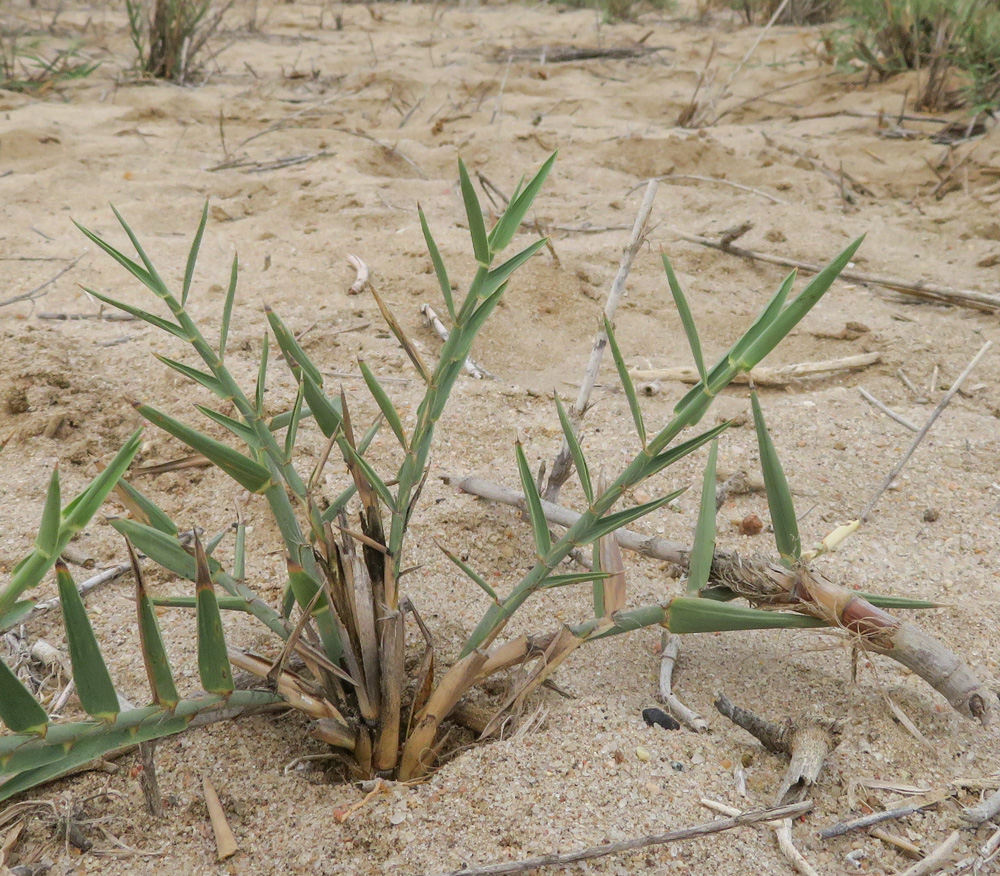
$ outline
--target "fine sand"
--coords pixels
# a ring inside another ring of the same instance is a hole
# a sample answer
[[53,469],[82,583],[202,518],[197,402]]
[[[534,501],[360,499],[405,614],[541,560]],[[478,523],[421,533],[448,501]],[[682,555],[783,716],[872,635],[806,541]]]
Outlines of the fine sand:
[[[516,487],[513,441],[519,434],[533,466],[556,455],[561,438],[551,392],[574,399],[602,305],[649,176],[662,175],[647,246],[639,254],[615,322],[626,360],[639,369],[691,364],[660,264],[661,249],[674,261],[711,359],[749,322],[786,272],[681,241],[674,230],[711,236],[750,220],[741,247],[820,263],[866,232],[856,270],[998,294],[1000,129],[952,149],[925,136],[890,137],[913,77],[864,87],[826,63],[822,29],[777,27],[768,32],[701,129],[677,127],[715,42],[713,98],[761,33],[724,9],[696,22],[693,8],[643,14],[638,22],[602,26],[593,12],[553,7],[235,3],[198,87],[136,82],[129,74],[133,53],[119,4],[74,2],[54,3],[13,1],[0,14],[6,25],[40,32],[44,51],[77,39],[99,70],[34,98],[0,90],[0,301],[36,288],[79,257],[38,299],[0,307],[0,437],[12,436],[0,461],[0,572],[30,550],[53,463],[72,496],[140,423],[127,400],[146,400],[192,423],[210,398],[158,363],[152,353],[190,359],[179,342],[138,322],[43,320],[42,313],[98,313],[82,285],[156,311],[158,303],[73,228],[72,219],[125,246],[108,201],[124,214],[169,282],[178,285],[204,199],[211,210],[190,309],[214,333],[235,251],[242,273],[229,344],[231,367],[251,387],[264,331],[263,303],[276,308],[365,421],[376,411],[357,376],[361,355],[412,417],[421,385],[368,295],[350,296],[352,252],[369,264],[373,281],[429,361],[441,346],[417,310],[424,301],[444,311],[415,210],[421,203],[457,284],[468,283],[473,263],[457,181],[456,156],[506,192],[557,148],[560,158],[532,213],[554,244],[519,274],[473,352],[497,380],[459,379],[409,543],[407,590],[434,634],[439,668],[449,665],[486,604],[434,546],[461,552],[503,592],[532,562],[530,531],[512,510],[453,493],[437,476],[476,473]],[[640,711],[656,704],[658,631],[649,630],[583,648],[555,677],[572,700],[546,689],[527,704],[541,725],[513,738],[461,751],[423,784],[390,788],[340,822],[335,816],[365,796],[319,762],[286,769],[298,756],[324,752],[298,715],[246,718],[162,741],[155,752],[167,816],[157,823],[146,814],[130,754],[115,773],[91,773],[32,792],[64,815],[79,808],[93,851],[67,850],[39,810],[8,862],[54,861],[54,873],[421,874],[584,847],[712,820],[703,796],[746,810],[770,804],[786,763],[713,711],[719,691],[775,720],[812,714],[844,720],[842,739],[811,794],[816,810],[793,828],[795,843],[821,874],[900,872],[913,861],[865,832],[821,841],[818,827],[901,803],[908,789],[952,789],[954,796],[886,828],[929,851],[959,825],[958,811],[998,785],[998,735],[954,714],[934,691],[891,661],[860,658],[854,679],[849,641],[808,631],[685,637],[674,687],[711,725],[706,734],[646,727]],[[866,370],[761,393],[810,544],[860,511],[914,434],[865,402],[861,387],[919,426],[985,340],[1000,340],[996,314],[914,300],[880,288],[841,281],[766,363],[777,366],[877,351],[882,362]],[[989,684],[999,673],[1000,386],[995,348],[966,383],[861,531],[818,567],[848,587],[944,602],[915,619],[963,656]],[[216,470],[188,469],[136,481],[182,525],[218,532],[241,510],[250,524],[248,580],[267,601],[280,599],[284,562],[261,500],[248,501]],[[574,866],[565,872],[734,874],[793,872],[763,826]],[[87,598],[121,691],[137,703],[147,695],[127,577]],[[607,360],[584,428],[593,471],[616,472],[637,447],[626,402]],[[746,387],[728,390],[710,416],[737,418],[720,447],[720,469],[757,471]],[[569,587],[529,603],[509,631],[542,631],[587,617],[589,594]],[[760,492],[734,497],[720,512],[720,545],[750,554],[774,551],[768,533],[742,537],[733,522],[768,510]],[[178,610],[160,618],[185,691],[197,690],[193,616]],[[626,554],[630,605],[659,600],[679,588],[663,565]],[[206,774],[218,788],[242,852],[218,865],[201,789]],[[124,511],[110,501],[74,545],[101,565],[122,561],[124,546],[104,518]],[[686,541],[697,513],[697,488],[638,528]],[[635,46],[659,48],[641,58],[551,61],[557,48]],[[701,456],[664,471],[646,490],[651,495],[697,483]],[[182,445],[149,427],[139,462],[149,465],[185,455]],[[684,385],[666,382],[643,403],[649,425],[664,424]],[[231,642],[273,654],[274,643],[242,617],[226,619]],[[291,407],[295,386],[276,360],[267,404],[275,412]],[[64,644],[53,612],[29,625],[26,636]],[[964,831],[951,861],[974,854],[990,832]],[[185,592],[166,573],[149,572],[156,593]],[[372,448],[377,460],[394,459],[388,430]],[[907,132],[932,135],[943,123],[903,121]],[[301,438],[306,458],[322,449],[311,428]],[[889,699],[916,725],[920,740],[895,719]],[[341,466],[329,467],[330,496],[345,484]],[[563,501],[581,501],[572,483]]]

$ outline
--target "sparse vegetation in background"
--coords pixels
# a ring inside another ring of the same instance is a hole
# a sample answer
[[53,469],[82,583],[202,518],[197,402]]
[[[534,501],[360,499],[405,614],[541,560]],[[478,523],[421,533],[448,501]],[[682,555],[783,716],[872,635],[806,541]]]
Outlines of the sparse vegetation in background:
[[871,75],[883,80],[906,70],[918,71],[920,86],[914,105],[919,110],[948,110],[967,104],[979,111],[995,108],[1000,102],[1000,6],[993,0],[843,0],[848,25],[838,39],[841,63],[862,67]]
[[77,43],[61,49],[44,51],[41,38],[26,39],[14,32],[6,32],[0,27],[0,89],[33,94],[39,96],[49,92],[60,84],[85,78],[94,72],[101,64],[81,57],[81,48]]
[[604,23],[614,23],[620,21],[631,21],[636,19],[641,13],[653,10],[660,11],[674,9],[677,0],[557,0],[562,5],[582,9],[597,9]]
[[[530,180],[522,180],[490,232],[468,172],[460,162],[459,176],[474,257],[475,275],[463,297],[454,296],[448,270],[422,211],[419,220],[452,329],[436,364],[430,368],[372,285],[367,288],[425,388],[416,412],[405,417],[365,361],[358,366],[380,416],[364,431],[343,390],[331,395],[320,367],[300,345],[293,330],[270,308],[255,383],[243,387],[228,367],[227,347],[239,277],[235,259],[219,323],[208,337],[187,308],[209,208],[196,231],[179,295],[169,288],[123,218],[118,217],[139,261],[84,228],[87,237],[128,271],[166,308],[164,317],[90,289],[89,294],[182,341],[199,365],[158,355],[162,363],[219,399],[215,407],[196,405],[197,411],[241,446],[239,450],[145,403],[133,403],[139,415],[207,459],[252,497],[254,514],[269,512],[285,553],[288,574],[280,607],[262,601],[246,564],[248,529],[237,520],[232,564],[227,570],[214,556],[229,530],[203,543],[122,478],[142,440],[137,432],[93,484],[63,508],[58,468],[51,478],[34,549],[17,565],[0,595],[0,631],[25,622],[35,605],[26,595],[55,566],[69,653],[84,720],[52,721],[35,691],[0,659],[0,718],[10,732],[0,738],[0,800],[39,784],[109,751],[185,730],[196,716],[224,707],[251,708],[281,700],[311,718],[311,735],[333,747],[350,777],[388,775],[408,781],[432,771],[449,744],[443,725],[470,692],[501,672],[522,668],[510,691],[475,728],[487,738],[582,644],[652,626],[683,633],[831,626],[851,632],[860,648],[891,657],[912,669],[966,716],[987,721],[996,701],[961,660],[925,633],[881,608],[927,608],[931,603],[858,594],[825,579],[808,565],[857,526],[840,528],[810,552],[802,549],[792,497],[756,395],[752,395],[753,417],[779,560],[740,557],[715,550],[717,439],[730,423],[694,431],[724,387],[760,363],[819,302],[862,243],[858,238],[791,298],[796,273],[788,276],[737,342],[710,368],[691,311],[668,259],[662,263],[700,378],[660,428],[649,429],[610,321],[602,326],[633,420],[635,453],[616,476],[592,478],[582,439],[558,396],[553,405],[584,496],[583,510],[561,535],[552,533],[527,455],[518,441],[513,454],[534,549],[532,565],[518,580],[502,582],[441,544],[458,577],[482,591],[485,610],[448,669],[405,586],[417,570],[407,563],[411,519],[419,510],[436,429],[475,340],[518,270],[546,245],[538,239],[503,261],[554,162],[552,156]],[[112,488],[132,515],[111,522],[126,539],[134,573],[139,646],[149,682],[151,706],[123,708],[80,595],[60,557],[72,537],[91,519]],[[673,502],[681,491],[634,504],[623,501],[654,476],[703,447],[709,448],[693,545],[675,557],[687,570],[685,592],[642,607],[630,603],[626,570],[614,533]],[[158,626],[156,606],[194,610],[201,692],[180,692]],[[533,635],[502,635],[516,611],[552,588],[584,586],[583,619],[573,624],[549,618],[550,628]],[[221,611],[250,614],[273,634],[273,647],[264,655],[227,647],[221,620]],[[273,342],[296,384],[288,410],[268,411]],[[176,596],[155,597],[146,586],[136,550],[188,585]],[[327,462],[335,452],[343,459],[346,481],[328,492]],[[593,567],[568,571],[563,561],[583,549]],[[237,689],[233,666],[257,678],[254,690]],[[369,447],[380,429],[392,448],[376,455]],[[407,648],[406,621],[423,646]]]
[[233,0],[218,4],[210,0],[125,0],[129,24],[130,37],[137,54],[139,69],[146,75],[182,83],[190,81],[205,60],[207,44],[216,33]]
[[[842,10],[843,0],[788,0],[774,23],[781,25],[793,25],[797,26],[821,24],[836,19]],[[732,7],[742,13],[748,25],[762,25],[767,23],[783,4],[783,0],[733,0]]]

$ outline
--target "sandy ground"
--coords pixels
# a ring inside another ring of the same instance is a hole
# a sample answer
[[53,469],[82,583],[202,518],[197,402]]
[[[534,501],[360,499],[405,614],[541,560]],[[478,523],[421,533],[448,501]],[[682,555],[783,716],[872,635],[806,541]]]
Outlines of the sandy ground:
[[[40,99],[0,91],[0,300],[35,288],[82,255],[39,299],[0,308],[0,435],[14,433],[0,467],[0,569],[8,571],[32,542],[51,465],[59,459],[66,495],[79,488],[139,424],[125,397],[147,399],[182,417],[203,397],[152,359],[151,352],[183,356],[177,343],[139,323],[42,320],[41,313],[96,313],[81,284],[151,307],[156,304],[77,232],[70,219],[124,242],[107,202],[125,214],[171,282],[178,283],[204,198],[212,206],[191,310],[214,328],[236,250],[243,274],[230,343],[233,370],[250,382],[261,347],[263,301],[278,309],[327,372],[340,375],[359,413],[374,411],[355,375],[359,354],[386,380],[405,414],[414,412],[420,387],[369,296],[348,297],[350,252],[370,263],[373,279],[430,360],[440,344],[421,322],[418,305],[440,300],[415,213],[421,202],[457,281],[469,280],[471,257],[457,185],[456,155],[506,191],[557,147],[561,158],[534,211],[554,242],[520,274],[474,352],[497,381],[461,380],[444,422],[420,517],[412,527],[410,593],[432,628],[445,665],[484,608],[480,592],[457,578],[433,540],[468,554],[503,589],[531,563],[530,534],[512,511],[449,492],[435,475],[474,472],[516,486],[512,441],[520,433],[533,464],[553,457],[561,440],[550,391],[575,397],[598,313],[649,175],[678,173],[660,186],[649,245],[638,257],[617,322],[627,361],[638,368],[688,364],[688,354],[658,260],[666,250],[690,296],[710,357],[728,345],[782,278],[783,269],[740,260],[678,240],[672,229],[710,234],[752,220],[745,246],[815,262],[830,258],[860,232],[869,234],[855,265],[864,271],[995,293],[1000,252],[1000,129],[953,151],[924,137],[889,138],[876,113],[898,113],[912,79],[862,89],[824,63],[820,29],[774,28],[716,107],[719,122],[694,131],[676,127],[715,41],[716,94],[759,34],[723,11],[699,23],[679,12],[646,14],[636,23],[601,26],[592,12],[518,6],[235,4],[221,46],[199,88],[134,82],[123,14],[109,4],[62,3],[50,36],[54,7],[14,2],[3,11],[5,22],[43,33],[46,46],[77,39],[101,69]],[[68,852],[36,818],[11,862],[49,858],[58,873],[425,873],[591,845],[710,820],[702,796],[747,809],[769,803],[785,764],[711,709],[717,691],[772,718],[813,714],[845,719],[844,735],[813,794],[815,813],[795,828],[795,841],[822,874],[864,872],[897,873],[912,862],[865,833],[821,842],[817,827],[902,800],[892,788],[954,788],[954,797],[890,828],[928,850],[956,826],[958,809],[998,783],[998,736],[953,714],[936,694],[894,663],[863,660],[855,681],[844,640],[805,632],[691,636],[684,641],[675,686],[712,726],[706,735],[646,728],[639,712],[655,703],[658,635],[648,631],[584,649],[556,678],[576,699],[547,692],[531,703],[548,711],[540,730],[457,755],[425,784],[379,795],[341,825],[333,814],[364,796],[320,769],[285,769],[299,755],[322,752],[299,717],[253,718],[162,741],[157,754],[167,818],[149,819],[127,759],[117,775],[89,774],[38,791],[61,811],[106,790],[86,807],[130,852],[89,826],[96,852]],[[876,350],[883,362],[869,370],[763,394],[810,543],[859,511],[912,436],[861,399],[862,386],[918,424],[984,341],[1000,339],[996,316],[840,282],[771,359],[779,365]],[[821,569],[851,587],[944,601],[918,622],[954,646],[986,680],[998,678],[999,400],[994,349],[956,398],[863,530]],[[752,829],[571,868],[571,873],[791,873],[768,829]],[[218,473],[195,469],[142,482],[179,522],[215,531],[230,522],[238,496]],[[146,695],[126,580],[89,599],[121,689],[138,702]],[[593,466],[616,470],[635,448],[626,403],[606,368],[586,428]],[[251,580],[267,600],[279,597],[282,561],[262,505],[251,503]],[[200,790],[206,772],[220,790],[243,851],[217,866]],[[562,591],[528,605],[512,629],[537,630],[587,616],[585,595]],[[632,60],[542,61],[544,46],[624,46],[646,35],[658,52]],[[731,521],[767,510],[762,494],[749,494],[723,508],[721,543],[749,553],[770,551],[768,536],[740,537]],[[630,602],[654,601],[678,586],[658,564],[629,557]],[[162,619],[185,686],[196,689],[191,616],[175,611]],[[123,548],[100,514],[76,544],[101,564],[120,561]],[[645,531],[686,540],[697,512],[694,495],[645,523]],[[723,441],[719,466],[730,471],[756,465],[752,429],[733,428]],[[183,455],[179,444],[150,429],[140,459],[147,464]],[[664,422],[683,386],[668,383],[644,405],[649,423]],[[650,493],[694,483],[700,460],[690,459],[656,479]],[[868,192],[851,197],[803,155],[850,174]],[[268,647],[260,632],[237,619],[228,625],[235,643]],[[271,409],[289,406],[293,384],[274,367]],[[732,389],[718,404],[719,417],[747,412],[746,392]],[[893,718],[886,696],[900,706],[927,740],[922,744]],[[933,165],[963,162],[940,199]],[[28,634],[61,643],[57,619],[45,617]],[[964,832],[955,859],[971,854],[989,834]],[[150,574],[160,593],[180,588],[163,574]],[[932,134],[941,123],[905,122],[907,130]],[[747,794],[739,796],[734,773],[745,763]],[[531,50],[535,58],[505,62],[510,50]],[[912,393],[896,374],[902,366],[918,390]],[[869,329],[838,336],[850,321]]]

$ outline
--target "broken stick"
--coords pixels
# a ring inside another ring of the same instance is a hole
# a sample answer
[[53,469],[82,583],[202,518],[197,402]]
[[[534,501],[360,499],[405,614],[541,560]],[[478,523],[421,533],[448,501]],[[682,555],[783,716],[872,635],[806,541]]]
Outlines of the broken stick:
[[[831,360],[799,363],[780,367],[757,367],[748,372],[739,372],[731,382],[735,384],[747,384],[751,382],[759,386],[785,386],[803,378],[821,376],[839,372],[861,370],[881,361],[881,353],[872,352]],[[691,384],[699,383],[701,377],[696,368],[683,366],[678,368],[659,369],[631,370],[630,374],[634,379],[642,381],[671,380]]]
[[[1000,311],[1000,296],[975,291],[950,288],[927,282],[902,279],[865,273],[847,269],[840,273],[839,280],[880,286],[891,289],[899,293],[942,303],[967,307],[988,312]],[[689,234],[676,229],[669,229],[681,239],[724,252],[731,255],[799,269],[811,273],[819,273],[823,268],[819,265],[745,249],[713,241],[701,236]]]
[[516,861],[450,871],[442,876],[504,876],[504,874],[523,873],[545,866],[559,866],[584,860],[632,851],[655,845],[680,841],[713,834],[739,827],[778,819],[796,817],[813,809],[811,801],[803,801],[796,804],[749,812],[695,826],[594,847],[574,852],[548,855]]
[[678,638],[664,631],[661,640],[662,647],[659,680],[659,696],[661,700],[667,707],[671,714],[690,729],[696,732],[705,732],[708,728],[707,722],[678,699],[672,691],[672,676],[679,650]]

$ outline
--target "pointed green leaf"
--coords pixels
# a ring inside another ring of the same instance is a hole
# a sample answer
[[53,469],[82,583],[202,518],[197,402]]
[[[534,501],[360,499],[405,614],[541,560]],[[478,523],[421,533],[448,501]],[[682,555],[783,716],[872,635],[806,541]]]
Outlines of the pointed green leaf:
[[358,358],[358,363],[364,379],[374,399],[405,453],[408,449],[408,444],[400,417],[390,398],[373,373],[362,358]]
[[302,412],[304,392],[304,387],[302,382],[300,382],[292,412],[292,417],[285,435],[284,450],[284,457],[287,462],[291,462],[297,437],[297,433]]
[[637,394],[626,364],[617,343],[610,321],[604,316],[604,327],[618,374],[626,395],[641,447],[646,448],[646,431]]
[[444,554],[492,599],[496,603],[500,602],[498,595],[491,585],[460,558],[440,545],[438,546]]
[[721,391],[741,368],[740,364],[743,353],[760,337],[762,333],[779,315],[792,288],[796,277],[794,269],[785,279],[752,324],[708,373],[707,383],[701,382],[688,391],[674,407],[674,413],[679,412],[701,394],[706,394],[710,397]]
[[209,202],[206,198],[201,215],[199,226],[191,245],[185,271],[182,292],[181,305],[186,305],[204,232],[207,224]]
[[119,451],[106,469],[102,472],[62,510],[57,542],[52,553],[45,552],[37,548],[16,564],[9,584],[0,593],[0,617],[5,617],[25,590],[35,586],[41,581],[56,559],[69,543],[75,533],[83,529],[100,507],[111,490],[127,468],[140,446],[142,430],[137,430]]
[[220,330],[219,351],[219,359],[224,361],[227,342],[238,281],[238,255],[234,255],[231,271],[230,283],[224,305]]
[[194,581],[196,576],[195,560],[175,536],[133,520],[119,518],[110,520],[111,525],[134,544],[136,548],[155,562],[172,573],[188,580]]
[[[756,342],[767,328],[773,324],[783,310],[788,296],[792,289],[797,278],[797,269],[793,269],[784,279],[772,297],[755,320],[731,349],[720,365],[724,365],[726,361],[738,367],[746,350]],[[713,374],[717,371],[713,367]]]
[[307,373],[318,386],[323,387],[323,379],[319,370],[312,362],[291,332],[276,313],[266,306],[265,311],[268,320],[280,349],[291,367],[297,366]]
[[304,611],[312,604],[311,616],[316,624],[327,657],[335,663],[340,661],[344,651],[344,646],[336,618],[332,610],[326,593],[320,593],[317,599],[316,593],[320,590],[320,585],[308,575],[300,565],[287,559],[287,565],[290,588]]
[[515,271],[528,261],[546,245],[547,239],[543,238],[535,242],[496,268],[488,272],[478,291],[479,297],[483,298],[488,296],[507,282]]
[[217,412],[212,409],[202,405],[195,405],[196,409],[208,418],[222,426],[244,442],[253,447],[259,446],[260,442],[256,432],[244,422]]
[[48,715],[32,695],[17,678],[4,661],[0,659],[0,721],[15,733],[44,734],[48,723]]
[[383,480],[372,467],[348,441],[342,441],[341,448],[349,458],[349,462],[358,466],[366,480],[370,483],[384,503],[393,513],[397,513],[396,500]]
[[132,274],[151,290],[155,289],[155,282],[150,274],[134,261],[125,255],[88,229],[73,220],[73,224],[89,239]]
[[237,581],[242,583],[245,579],[245,556],[246,534],[246,526],[241,518],[237,524],[234,549],[233,570],[233,578]]
[[855,594],[877,607],[891,609],[921,610],[945,607],[946,603],[942,603],[897,596],[870,593],[862,591],[854,591]]
[[126,537],[126,542],[136,587],[136,603],[141,652],[153,700],[156,704],[172,709],[179,701],[168,658],[154,607],[151,601],[137,556],[131,543]]
[[476,260],[481,266],[488,267],[491,261],[490,248],[482,211],[480,203],[464,162],[459,158],[459,166],[460,184]]
[[791,564],[801,558],[801,544],[791,492],[772,440],[767,429],[756,392],[751,392],[751,399],[762,471],[777,548],[784,563]]
[[521,442],[517,440],[515,444],[515,453],[527,510],[534,537],[536,552],[539,558],[546,556],[551,548],[551,537],[541,504],[541,498],[529,467]]
[[11,609],[0,615],[0,634],[20,624],[33,610],[36,604],[34,600],[23,600],[13,604]]
[[649,514],[674,500],[684,493],[686,489],[681,489],[649,502],[611,514],[606,515],[595,522],[594,526],[584,534],[588,543],[596,540],[621,528],[625,527],[630,523]]
[[111,209],[129,238],[132,244],[144,265],[150,281],[147,285],[157,295],[162,298],[169,298],[169,291],[151,261],[146,254],[138,238],[118,210],[111,204]]
[[418,213],[424,238],[447,309],[453,323],[457,320],[451,286],[446,267],[430,230],[424,213],[418,204]]
[[560,399],[558,393],[554,393],[555,400],[562,430],[569,449],[588,504],[592,504],[594,500],[594,495],[588,466],[578,436]]
[[[176,595],[175,596],[155,597],[150,598],[152,605],[157,607],[172,608],[193,609],[197,608],[197,596]],[[251,609],[245,598],[226,596],[217,596],[216,601],[221,611],[239,611],[250,613]]]
[[137,411],[146,419],[179,439],[197,452],[201,453],[239,484],[252,493],[264,493],[272,484],[269,471],[263,466],[230,447],[207,436],[161,412],[147,405],[132,403]]
[[[162,509],[122,477],[117,484],[117,489],[124,491],[131,500],[145,516],[146,520],[141,522],[146,522],[155,529],[172,536],[176,536],[178,532],[178,527]],[[131,512],[135,515],[135,511]]]
[[61,502],[59,472],[57,464],[53,470],[35,544],[38,549],[48,557],[55,557],[59,549],[59,539],[61,519]]
[[155,357],[164,364],[191,380],[203,386],[219,397],[228,398],[221,382],[213,375],[164,356],[154,353]]
[[667,611],[668,617],[665,626],[673,633],[690,633],[751,630],[761,629],[811,628],[828,625],[813,617],[797,614],[762,610],[705,599],[686,597],[676,597],[671,602]]
[[120,710],[116,692],[79,592],[65,565],[60,560],[56,564],[57,580],[70,660],[80,702],[87,713],[93,717],[105,721],[113,719]]
[[709,580],[716,542],[716,470],[718,443],[717,439],[712,442],[704,474],[700,506],[694,541],[689,557],[689,567],[686,588],[689,593],[696,593],[706,586]]
[[707,374],[699,336],[689,305],[669,260],[666,255],[662,255],[662,260],[669,286],[689,344],[696,367],[703,383],[707,384]]
[[812,279],[802,291],[761,334],[759,338],[748,348],[741,358],[745,371],[755,367],[799,322],[812,308],[825,293],[848,264],[863,241],[865,236],[860,236],[826,267]]
[[183,340],[188,341],[189,339],[185,331],[178,325],[139,308],[116,300],[102,294],[88,287],[83,287],[86,293],[107,304],[132,315],[146,322]]
[[326,395],[320,384],[316,383],[307,372],[302,371],[302,382],[305,399],[320,429],[328,439],[340,430],[343,422],[342,411],[342,405],[339,398],[332,400]]
[[197,606],[197,639],[199,674],[203,688],[210,693],[224,695],[235,690],[221,621],[221,617],[209,567],[209,562],[196,533],[195,539],[196,588]]
[[491,252],[498,253],[508,246],[520,226],[552,168],[557,156],[557,152],[553,152],[523,189],[518,186],[507,207],[490,234],[489,245]]
[[647,478],[667,467],[693,452],[706,443],[717,437],[730,426],[730,422],[726,421],[704,432],[697,436],[671,448],[650,459],[643,471],[643,476]]
[[70,530],[70,536],[81,530],[91,519],[128,468],[141,445],[142,428],[134,432],[108,465],[93,481],[64,508],[62,514],[65,527]]
[[261,355],[258,367],[258,373],[255,388],[255,409],[258,416],[263,416],[264,408],[264,397],[266,390],[266,385],[269,354],[269,335],[265,332],[263,337]]
[[542,589],[546,589],[566,586],[581,583],[602,581],[612,576],[615,573],[600,571],[592,571],[588,572],[557,574],[548,576],[540,585]]

